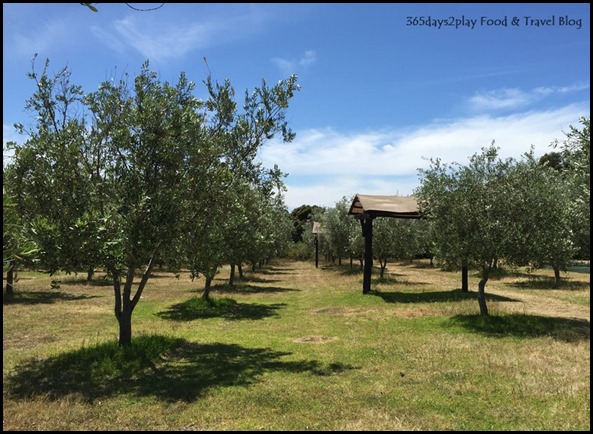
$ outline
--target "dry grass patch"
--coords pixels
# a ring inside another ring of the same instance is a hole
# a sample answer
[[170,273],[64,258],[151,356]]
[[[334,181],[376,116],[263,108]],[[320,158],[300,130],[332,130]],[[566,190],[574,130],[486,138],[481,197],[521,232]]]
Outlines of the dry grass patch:
[[442,313],[435,309],[431,309],[421,308],[419,309],[397,309],[393,311],[393,315],[404,318],[414,318],[428,316],[437,316]]
[[329,308],[316,309],[310,312],[313,314],[326,315],[346,316],[357,315],[363,313],[368,313],[377,312],[377,309],[350,308],[348,307],[327,307]]

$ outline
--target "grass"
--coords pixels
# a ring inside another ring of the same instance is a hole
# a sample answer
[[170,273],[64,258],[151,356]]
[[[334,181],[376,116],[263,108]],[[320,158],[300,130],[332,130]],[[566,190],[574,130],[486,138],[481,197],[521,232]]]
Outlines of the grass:
[[[362,295],[362,275],[346,266],[279,261],[246,276],[233,287],[226,283],[227,269],[215,279],[210,302],[200,299],[202,282],[158,271],[150,281],[132,317],[133,346],[118,348],[112,289],[100,281],[89,285],[77,276],[50,277],[21,271],[13,298],[3,300],[3,430],[590,430],[590,275],[580,272],[564,274],[565,283],[558,288],[550,287],[551,269],[525,275],[513,272],[489,282],[486,288],[490,317],[480,317],[476,299],[477,277],[470,274],[470,293],[460,291],[460,273],[439,271],[422,262],[389,264],[385,278],[372,280],[372,294]],[[51,280],[60,280],[60,288],[51,289]]]

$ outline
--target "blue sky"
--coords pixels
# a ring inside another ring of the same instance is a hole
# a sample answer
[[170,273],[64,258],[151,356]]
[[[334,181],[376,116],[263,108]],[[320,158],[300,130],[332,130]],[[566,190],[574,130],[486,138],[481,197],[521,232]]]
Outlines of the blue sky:
[[[31,124],[31,115],[24,111],[25,102],[34,92],[33,82],[26,77],[34,54],[38,52],[38,68],[49,57],[52,72],[67,65],[72,72],[72,80],[88,92],[96,90],[101,82],[126,72],[136,75],[145,59],[164,81],[175,82],[181,71],[200,85],[208,73],[204,56],[215,80],[230,80],[240,98],[246,90],[297,74],[301,88],[291,103],[287,118],[297,138],[289,144],[276,139],[263,145],[259,157],[268,168],[276,164],[287,174],[285,202],[290,209],[303,204],[329,206],[355,194],[411,194],[419,184],[418,169],[428,167],[427,157],[465,164],[470,156],[494,140],[502,156],[519,156],[534,146],[537,156],[552,151],[551,141],[563,138],[570,125],[579,126],[579,116],[590,117],[590,7],[589,3],[527,4],[272,4],[165,4],[156,11],[138,12],[123,4],[98,3],[96,13],[79,4],[3,4],[3,140],[25,141],[11,126],[16,122]],[[136,8],[154,7],[159,4],[131,3]],[[198,96],[205,95],[204,88],[198,85]]]

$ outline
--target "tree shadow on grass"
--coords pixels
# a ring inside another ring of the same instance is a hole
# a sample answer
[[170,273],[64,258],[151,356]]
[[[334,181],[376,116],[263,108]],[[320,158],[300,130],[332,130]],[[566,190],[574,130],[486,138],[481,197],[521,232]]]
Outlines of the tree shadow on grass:
[[[527,271],[524,271],[520,269],[503,267],[497,267],[499,268],[492,269],[489,274],[489,280],[498,281],[507,278],[529,278],[533,276],[532,274]],[[477,279],[481,279],[482,275],[481,271],[474,270],[470,270],[469,273]]]
[[532,315],[520,314],[506,314],[504,315],[490,315],[486,316],[476,315],[458,315],[451,318],[450,320],[453,325],[459,325],[471,331],[493,337],[501,337],[512,336],[530,338],[535,338],[545,336],[550,336],[556,339],[568,342],[574,342],[590,340],[590,325],[589,321],[582,319],[572,319]]
[[420,269],[427,269],[436,270],[437,268],[438,267],[434,264],[430,264],[429,262],[423,263],[425,262],[419,262],[415,261],[411,264],[409,264],[410,269],[411,268]]
[[268,293],[291,292],[300,291],[299,289],[289,288],[270,286],[261,286],[238,283],[233,286],[226,284],[219,284],[211,286],[211,290],[220,293],[249,294],[264,293]]
[[[414,292],[386,292],[375,290],[370,293],[381,298],[388,303],[422,303],[443,302],[447,302],[469,300],[473,300],[477,299],[477,292],[465,292],[460,289],[456,289],[448,291]],[[486,294],[486,301],[509,302],[519,301],[517,300],[498,295],[490,294]]]
[[344,267],[340,269],[330,268],[322,268],[325,270],[333,271],[340,274],[340,275],[347,276],[354,276],[363,275],[363,270],[362,270],[358,267],[348,268],[350,267]]
[[573,264],[575,265],[568,266],[568,271],[572,273],[577,273],[590,274],[590,265],[582,264]]
[[551,289],[574,290],[581,290],[590,288],[590,282],[573,281],[565,279],[561,279],[559,284],[556,284],[555,279],[551,277],[536,276],[538,277],[531,276],[528,280],[518,282],[510,283],[509,286],[524,289]]
[[280,279],[267,279],[252,275],[245,275],[242,277],[237,277],[236,280],[238,282],[245,282],[264,283],[273,283],[283,281]]
[[249,277],[255,274],[270,275],[285,275],[294,274],[295,270],[291,268],[281,267],[269,266],[264,267],[266,268],[258,268],[254,271],[250,269],[250,270],[245,273],[245,276]]
[[344,263],[340,265],[336,264],[329,263],[329,264],[320,265],[320,269],[324,271],[329,271],[337,273],[341,275],[349,276],[352,275],[363,275],[363,270],[358,263],[354,263],[352,267],[347,263]]
[[22,304],[26,305],[43,304],[50,304],[62,301],[73,301],[90,299],[100,297],[95,295],[75,295],[59,291],[22,291],[15,291],[13,295],[9,295],[3,293],[3,305]]
[[178,321],[189,321],[208,318],[223,318],[228,320],[261,319],[274,316],[278,316],[277,310],[287,305],[285,303],[267,304],[245,303],[239,303],[232,299],[228,298],[211,298],[206,300],[199,297],[195,297],[182,303],[176,304],[172,306],[166,311],[156,314],[163,319]]
[[64,353],[44,360],[33,359],[16,367],[14,371],[5,381],[5,389],[11,398],[24,399],[34,396],[42,396],[57,400],[71,394],[78,395],[88,402],[128,393],[139,397],[153,397],[168,402],[192,402],[205,395],[209,390],[219,387],[247,386],[256,384],[261,376],[268,372],[280,372],[288,374],[307,374],[322,377],[341,373],[354,367],[339,363],[326,364],[315,360],[281,360],[292,353],[275,351],[268,348],[249,348],[234,344],[215,343],[199,344],[180,339],[157,335],[151,336],[142,335],[134,338],[131,347],[118,347],[115,341]]
[[65,285],[63,286],[72,285],[80,286],[99,287],[113,287],[113,280],[105,278],[96,278],[90,281],[85,278],[78,278],[76,279],[65,279],[60,281],[60,285]]
[[[101,287],[108,286],[113,287],[114,283],[112,278],[109,277],[103,273],[96,273],[95,277],[90,281],[85,277],[75,278],[77,277],[71,278],[67,277],[59,280],[60,285],[75,285],[82,286]],[[174,273],[165,274],[151,273],[149,278],[154,280],[158,279],[172,279],[175,277]],[[135,273],[135,279],[139,279],[142,278],[142,273]]]
[[383,278],[379,277],[371,279],[371,283],[374,285],[380,284],[393,285],[412,286],[429,285],[428,283],[420,282],[412,282],[405,280],[398,279],[397,276],[406,276],[402,274],[391,273],[387,273]]

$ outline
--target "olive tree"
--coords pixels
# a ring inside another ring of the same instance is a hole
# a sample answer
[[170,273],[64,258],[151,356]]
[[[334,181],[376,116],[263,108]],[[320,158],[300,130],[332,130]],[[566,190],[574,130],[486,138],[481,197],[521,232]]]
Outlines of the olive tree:
[[[33,240],[26,222],[22,221],[17,211],[7,183],[5,182],[3,188],[3,270],[6,271],[6,295],[11,297],[14,293],[14,283],[17,270],[20,264],[25,264],[32,263],[36,258],[38,251],[37,246]],[[6,171],[3,171],[3,178],[6,178]]]
[[348,254],[350,227],[349,223],[353,220],[348,214],[351,201],[344,196],[340,201],[336,202],[335,206],[326,210],[322,217],[323,237],[327,242],[330,250],[334,256],[338,257],[338,264],[341,265],[341,258]]
[[87,134],[84,116],[83,92],[81,87],[70,83],[70,71],[63,67],[50,78],[48,71],[49,61],[45,62],[42,74],[35,73],[34,58],[32,71],[28,75],[35,83],[35,93],[26,102],[25,109],[33,113],[36,121],[32,127],[26,128],[21,124],[15,125],[18,131],[29,136],[24,146],[14,145],[14,160],[8,167],[7,182],[17,211],[21,219],[30,225],[38,244],[40,265],[52,274],[60,270],[72,271],[82,268],[92,268],[95,255],[83,255],[73,247],[80,241],[75,228],[94,223],[87,213],[91,208],[92,194],[91,179],[85,172],[83,165],[84,141]]
[[407,219],[402,219],[385,217],[375,219],[375,226],[373,230],[373,254],[379,260],[380,268],[380,278],[383,278],[386,267],[389,260],[412,260],[419,251],[417,232],[415,229],[416,221]]
[[458,163],[446,164],[439,159],[431,159],[429,168],[420,170],[421,185],[415,192],[418,199],[420,212],[434,224],[435,244],[436,254],[444,264],[453,268],[460,268],[467,265],[477,267],[480,271],[481,277],[478,288],[478,301],[481,315],[487,315],[488,311],[485,296],[485,287],[493,267],[498,259],[504,256],[508,235],[507,228],[509,223],[505,218],[508,214],[506,208],[508,204],[505,179],[512,164],[512,159],[503,160],[498,157],[498,149],[493,144],[472,156],[467,167]]
[[422,182],[417,192],[421,211],[433,224],[434,243],[437,256],[446,265],[453,267],[472,266],[479,269],[481,277],[478,287],[478,299],[481,315],[488,315],[485,297],[485,287],[493,268],[499,260],[504,260],[508,266],[523,266],[540,267],[547,263],[554,268],[556,280],[558,284],[560,270],[565,268],[574,252],[570,220],[570,190],[557,171],[548,165],[539,163],[534,157],[533,149],[518,160],[511,158],[503,160],[498,157],[498,149],[492,145],[471,157],[467,167],[457,163],[447,165],[438,160],[431,160],[431,168],[421,171]]
[[563,165],[562,175],[569,183],[569,193],[571,197],[570,210],[573,233],[579,257],[585,259],[590,259],[590,118],[581,117],[580,122],[580,128],[571,125],[563,141],[557,140],[551,144],[561,152]]
[[[230,82],[222,86],[212,84],[210,77],[205,81],[209,96],[205,102],[194,96],[195,86],[182,72],[174,85],[159,80],[146,62],[130,84],[126,75],[117,81],[106,81],[95,91],[85,95],[80,87],[70,84],[70,72],[64,68],[50,78],[47,60],[41,74],[31,73],[37,89],[25,107],[37,115],[35,124],[26,131],[29,139],[15,150],[14,167],[15,204],[20,216],[29,218],[49,270],[74,269],[83,265],[80,253],[86,250],[93,263],[104,265],[113,281],[116,317],[119,323],[119,345],[130,345],[132,336],[131,319],[157,259],[165,257],[179,260],[185,250],[186,230],[191,222],[209,221],[204,217],[222,215],[219,199],[210,197],[212,188],[225,187],[235,179],[254,174],[257,168],[253,158],[263,137],[268,137],[279,127],[288,139],[292,134],[284,123],[273,123],[281,118],[296,87],[296,77],[291,78],[288,85],[279,85],[273,99],[265,91],[259,101],[265,106],[261,109],[250,100],[252,118],[236,117],[228,108]],[[83,247],[80,239],[88,242]]]
[[551,166],[539,164],[531,150],[510,169],[506,183],[507,214],[505,219],[508,223],[506,229],[508,233],[504,259],[509,263],[537,268],[549,265],[553,268],[556,286],[560,283],[560,272],[566,270],[576,251],[572,222],[573,200],[570,184],[563,175]]
[[[235,90],[228,79],[223,84],[215,83],[209,76],[205,82],[210,97],[205,104],[205,115],[206,123],[203,133],[204,147],[192,148],[188,156],[190,183],[187,195],[189,207],[195,217],[188,220],[185,229],[187,236],[183,248],[192,277],[203,275],[206,281],[203,297],[209,298],[210,283],[222,265],[239,260],[231,250],[238,247],[235,242],[237,227],[246,222],[247,203],[242,203],[242,199],[256,203],[265,202],[270,195],[270,185],[282,186],[282,172],[276,167],[270,169],[263,167],[256,157],[262,145],[279,134],[286,143],[292,141],[295,135],[290,129],[286,120],[286,112],[290,101],[299,89],[295,75],[270,87],[263,79],[261,85],[250,92],[246,90],[241,110],[235,99]],[[258,210],[251,210],[252,215],[263,217],[266,213],[258,214]],[[206,154],[208,165],[200,164]],[[259,250],[255,247],[251,252]]]
[[258,262],[267,261],[273,257],[285,256],[288,251],[289,247],[292,243],[292,220],[284,202],[282,194],[279,190],[277,193],[273,194],[261,192],[255,196],[255,200],[250,203],[251,209],[248,214],[249,220],[247,230],[251,235],[251,239],[247,250],[248,254],[247,259],[253,264]]

